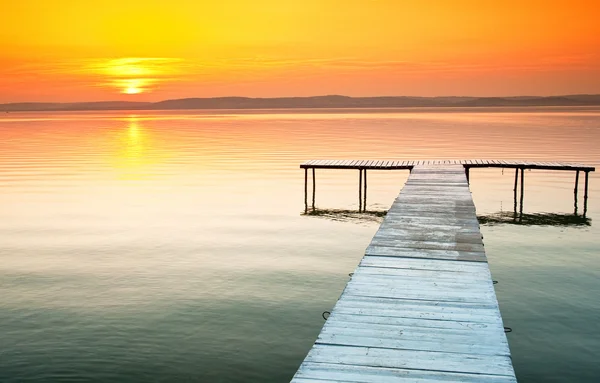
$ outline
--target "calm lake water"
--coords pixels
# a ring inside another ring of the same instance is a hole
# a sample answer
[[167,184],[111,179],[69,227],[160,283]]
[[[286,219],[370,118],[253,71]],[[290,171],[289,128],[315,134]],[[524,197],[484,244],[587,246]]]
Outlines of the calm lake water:
[[[420,109],[335,111],[183,112],[13,113],[0,116],[0,382],[102,382],[286,382],[292,377],[324,324],[320,314],[333,306],[380,223],[370,216],[303,217],[304,174],[297,165],[307,159],[462,159],[475,158],[574,161],[600,165],[600,108]],[[596,223],[600,215],[600,185],[597,173],[591,173],[588,224],[560,224],[573,213],[574,172],[529,171],[525,173],[525,213],[558,213],[545,225],[484,224],[482,230],[505,325],[514,329],[508,337],[519,382],[597,382],[600,378],[600,231]],[[471,186],[479,216],[512,211],[514,172],[507,170],[471,170]],[[357,209],[358,171],[317,171],[317,206],[329,209]],[[369,210],[388,209],[406,179],[407,171],[369,172]],[[579,214],[583,205],[581,181]]]

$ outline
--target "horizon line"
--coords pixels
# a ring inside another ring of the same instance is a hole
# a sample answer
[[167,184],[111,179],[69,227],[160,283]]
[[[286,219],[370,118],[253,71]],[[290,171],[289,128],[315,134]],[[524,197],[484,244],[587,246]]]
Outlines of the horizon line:
[[434,96],[394,95],[360,96],[350,96],[342,94],[326,94],[306,96],[277,96],[261,97],[232,95],[228,96],[192,97],[171,98],[161,99],[157,101],[139,101],[119,99],[92,101],[22,101],[0,102],[0,105],[29,104],[85,104],[118,102],[123,103],[152,104],[168,101],[187,100],[197,99],[200,100],[223,99],[242,99],[265,100],[288,99],[292,98],[303,99],[333,97],[341,97],[355,99],[386,98],[404,98],[425,99],[448,98],[492,99],[510,99],[527,97],[530,98],[552,98],[582,96],[600,96],[600,93],[570,93],[566,94],[540,95],[525,94],[521,95],[499,96],[480,96],[452,95],[444,96],[440,95]]

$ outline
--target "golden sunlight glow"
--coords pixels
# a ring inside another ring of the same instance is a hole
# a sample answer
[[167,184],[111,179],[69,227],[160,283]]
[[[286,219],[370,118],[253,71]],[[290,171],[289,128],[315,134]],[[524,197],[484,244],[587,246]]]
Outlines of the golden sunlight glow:
[[125,89],[124,88],[123,93],[128,94],[137,94],[142,93],[142,90],[139,88],[131,87],[129,87]]
[[118,178],[126,180],[139,180],[147,178],[151,173],[151,166],[156,159],[152,154],[151,141],[141,124],[137,116],[133,115],[126,118],[127,125],[114,136],[113,143],[115,147],[115,153],[112,159],[114,162],[114,167],[118,172]]
[[173,98],[229,96],[273,97],[342,94],[353,96],[402,95],[426,96],[459,95],[495,96],[508,95],[549,95],[583,93],[597,93],[600,88],[600,2],[595,0],[505,1],[459,0],[310,0],[298,1],[264,0],[257,1],[241,0],[200,1],[180,0],[104,0],[99,4],[87,1],[63,0],[2,0],[0,28],[0,102],[41,101],[90,101],[113,100],[118,93],[131,95],[142,102]]
[[87,66],[85,72],[98,75],[99,86],[107,86],[119,89],[121,93],[133,95],[153,91],[151,86],[170,79],[174,79],[179,73],[175,65],[182,60],[169,58],[120,58],[122,59],[100,60],[93,62]]
[[126,79],[122,80],[116,80],[112,83],[123,91],[120,91],[125,94],[138,94],[143,92],[147,90],[147,86],[152,82],[146,79]]

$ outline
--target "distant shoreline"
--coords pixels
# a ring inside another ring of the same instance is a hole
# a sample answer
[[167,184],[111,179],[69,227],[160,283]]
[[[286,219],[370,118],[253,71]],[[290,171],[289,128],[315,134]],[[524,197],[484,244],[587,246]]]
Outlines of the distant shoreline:
[[517,107],[551,107],[600,106],[600,94],[594,95],[571,95],[540,97],[536,96],[498,97],[418,97],[402,96],[380,97],[353,97],[333,95],[329,96],[262,98],[235,97],[199,98],[189,98],[168,100],[156,102],[105,101],[97,102],[58,103],[48,103],[32,102],[0,104],[0,112],[85,111],[108,111],[129,110],[133,111],[172,110],[224,110],[291,109],[332,109],[427,108]]

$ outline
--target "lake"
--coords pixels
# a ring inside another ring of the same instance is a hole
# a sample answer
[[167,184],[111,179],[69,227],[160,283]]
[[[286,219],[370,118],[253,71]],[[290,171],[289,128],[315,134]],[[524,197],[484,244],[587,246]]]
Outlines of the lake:
[[[323,326],[322,312],[332,308],[382,219],[370,214],[334,214],[318,217],[304,215],[304,173],[297,165],[308,159],[513,159],[580,162],[596,166],[600,163],[600,107],[559,108],[527,108],[234,111],[9,113],[0,117],[0,382],[176,382],[289,382]],[[471,169],[471,185],[478,214],[485,220],[482,231],[504,323],[514,331],[507,334],[519,382],[596,382],[600,374],[600,247],[597,220],[600,215],[600,185],[597,173],[591,173],[588,221],[574,220],[574,172],[526,171],[525,176],[524,213],[553,213],[548,220],[531,220],[526,226],[490,219],[513,210],[513,170]],[[358,171],[317,169],[317,206],[322,209],[357,210]],[[386,211],[407,179],[408,171],[369,171],[369,210]],[[583,205],[583,183],[580,179],[579,215]]]

